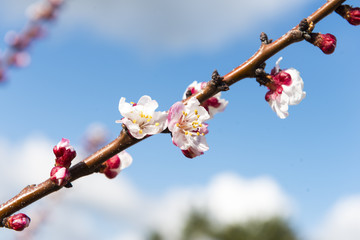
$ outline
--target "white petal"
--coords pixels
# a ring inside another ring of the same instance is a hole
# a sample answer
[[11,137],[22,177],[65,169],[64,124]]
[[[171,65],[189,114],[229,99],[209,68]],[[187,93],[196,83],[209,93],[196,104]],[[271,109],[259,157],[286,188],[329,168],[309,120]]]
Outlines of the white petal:
[[146,104],[152,100],[150,96],[145,95],[143,96],[138,100],[137,105],[144,105]]
[[121,170],[128,167],[132,164],[133,159],[130,154],[125,151],[123,151],[118,154],[121,162],[120,170]]
[[118,106],[119,111],[122,116],[126,117],[126,116],[130,111],[131,113],[132,107],[132,105],[126,102],[125,103],[125,98],[122,97],[119,102],[119,108]]

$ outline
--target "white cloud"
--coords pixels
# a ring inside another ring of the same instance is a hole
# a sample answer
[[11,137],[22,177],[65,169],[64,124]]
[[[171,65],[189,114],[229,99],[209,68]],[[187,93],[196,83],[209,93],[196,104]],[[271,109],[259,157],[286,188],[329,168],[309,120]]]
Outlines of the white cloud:
[[326,217],[323,224],[314,234],[313,239],[316,240],[360,240],[360,195],[355,196],[350,196],[342,199],[337,202]]
[[[215,47],[223,46],[232,39],[246,33],[258,24],[265,23],[290,15],[291,11],[295,10],[304,5],[308,1],[298,0],[289,1],[285,0],[255,0],[249,1],[227,0],[220,1],[212,0],[187,0],[179,1],[157,0],[150,1],[144,0],[68,0],[60,17],[62,23],[73,29],[84,28],[93,31],[98,35],[102,35],[115,41],[123,41],[151,49],[171,51],[202,49],[208,50]],[[21,0],[2,0],[2,4],[9,10],[4,13],[8,19],[13,18],[11,12],[19,13],[21,8],[25,8],[29,1]]]
[[[98,173],[75,181],[72,189],[62,190],[43,199],[23,210],[33,219],[28,232],[39,222],[39,218],[45,217],[45,221],[40,221],[41,225],[36,234],[36,239],[115,239],[143,239],[149,229],[158,229],[168,236],[177,236],[187,214],[194,208],[208,211],[212,218],[224,222],[233,222],[244,221],[250,218],[265,218],[275,216],[288,216],[292,209],[291,202],[275,181],[268,177],[260,177],[252,179],[244,179],[234,173],[223,173],[216,176],[207,184],[203,186],[191,186],[175,189],[170,189],[162,194],[154,196],[150,196],[138,189],[122,174],[114,180],[109,180]],[[46,179],[53,163],[52,147],[57,143],[42,137],[36,137],[32,136],[19,143],[12,143],[3,139],[0,143],[0,158],[3,166],[0,170],[0,181],[12,183],[3,185],[0,189],[0,200],[5,201],[17,193],[27,184],[38,183]],[[19,234],[6,231],[0,231],[0,238],[9,239],[8,235]]]

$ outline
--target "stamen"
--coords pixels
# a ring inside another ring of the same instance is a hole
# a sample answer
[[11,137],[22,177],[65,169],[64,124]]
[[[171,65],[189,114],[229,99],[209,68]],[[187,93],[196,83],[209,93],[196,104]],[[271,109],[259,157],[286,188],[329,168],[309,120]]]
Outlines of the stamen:
[[197,136],[201,135],[200,134],[200,132],[197,132]]
[[180,127],[180,124],[178,123],[175,124],[177,125],[175,126]]
[[135,119],[131,122],[136,123],[136,119]]
[[150,122],[151,120],[152,119],[147,119],[147,122]]
[[201,115],[197,115],[197,118],[201,117],[199,116]]
[[142,134],[143,132],[142,128],[141,130],[140,128],[139,133]]
[[159,123],[157,122],[156,121],[155,126],[159,126]]
[[195,110],[195,115],[198,115],[198,110]]

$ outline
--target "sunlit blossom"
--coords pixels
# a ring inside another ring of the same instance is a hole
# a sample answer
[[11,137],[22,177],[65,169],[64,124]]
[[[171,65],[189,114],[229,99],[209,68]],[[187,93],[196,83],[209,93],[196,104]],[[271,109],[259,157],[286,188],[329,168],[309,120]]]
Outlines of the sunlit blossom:
[[271,74],[273,81],[275,89],[270,89],[266,94],[265,98],[269,103],[270,107],[275,111],[278,116],[282,119],[286,118],[289,115],[288,110],[288,105],[294,105],[299,104],[306,95],[306,94],[303,90],[304,84],[299,72],[296,69],[292,68],[285,70],[280,70],[279,64],[282,58],[278,58],[280,59],[276,62],[276,67],[272,70]]
[[[221,92],[219,92],[205,101],[201,104],[208,112],[210,116],[210,118],[213,118],[216,113],[224,111],[228,103],[226,100],[221,98]],[[196,94],[198,92],[205,88],[207,84],[207,82],[200,82],[194,81],[193,83],[189,85],[183,95],[183,99],[185,99],[190,95]]]
[[189,158],[193,158],[202,154],[209,149],[206,140],[205,136],[208,132],[208,125],[204,122],[210,118],[210,116],[204,107],[200,106],[199,101],[195,98],[191,98],[186,105],[180,101],[176,103],[170,108],[167,120],[168,129],[172,132],[172,138],[174,145],[178,146],[182,151],[185,156]]
[[127,128],[129,132],[134,138],[141,139],[148,135],[153,135],[162,132],[166,127],[166,122],[167,112],[155,111],[158,107],[157,101],[151,99],[151,97],[145,95],[141,97],[137,103],[129,103],[125,102],[125,98],[121,98],[119,104],[119,110],[121,114],[124,118],[115,122],[119,123],[123,123]]

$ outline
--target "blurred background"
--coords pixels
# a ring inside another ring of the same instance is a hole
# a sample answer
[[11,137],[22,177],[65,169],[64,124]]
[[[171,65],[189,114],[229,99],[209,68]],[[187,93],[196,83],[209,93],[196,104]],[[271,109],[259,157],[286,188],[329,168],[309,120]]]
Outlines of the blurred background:
[[[305,84],[306,98],[297,106],[290,106],[288,119],[280,120],[263,99],[267,90],[252,79],[245,79],[232,86],[229,91],[221,95],[230,102],[227,109],[211,120],[207,137],[210,150],[200,157],[188,160],[172,143],[169,135],[154,136],[128,149],[134,160],[132,166],[126,169],[114,180],[108,180],[103,175],[97,174],[75,181],[72,188],[51,195],[26,208],[22,211],[32,218],[31,226],[21,234],[4,228],[0,230],[0,239],[123,239],[128,240],[151,239],[259,239],[360,240],[360,189],[359,185],[360,135],[358,102],[359,76],[359,27],[352,26],[335,13],[317,25],[315,31],[334,34],[339,42],[333,55],[327,56],[314,46],[304,42],[290,46],[268,61],[266,70],[270,71],[279,57],[283,57],[281,68],[294,67],[300,71]],[[204,0],[164,1],[126,0],[67,0],[54,20],[48,23],[43,37],[30,46],[31,63],[27,68],[7,70],[6,81],[0,84],[0,202],[5,202],[29,184],[39,183],[47,179],[54,162],[52,148],[62,137],[68,138],[78,152],[77,161],[81,160],[94,150],[89,144],[90,139],[98,138],[98,145],[109,142],[119,134],[122,126],[114,121],[122,118],[117,108],[120,97],[136,102],[142,95],[149,95],[159,103],[159,110],[167,110],[175,102],[181,99],[186,87],[194,81],[209,81],[214,68],[223,76],[250,57],[260,47],[259,34],[265,32],[275,40],[320,7],[325,1],[283,0],[264,1]],[[21,31],[27,22],[26,9],[34,0],[1,0],[0,5],[0,35],[4,36],[10,30]],[[7,45],[0,40],[0,48],[4,51]],[[359,1],[346,1],[356,5]]]

